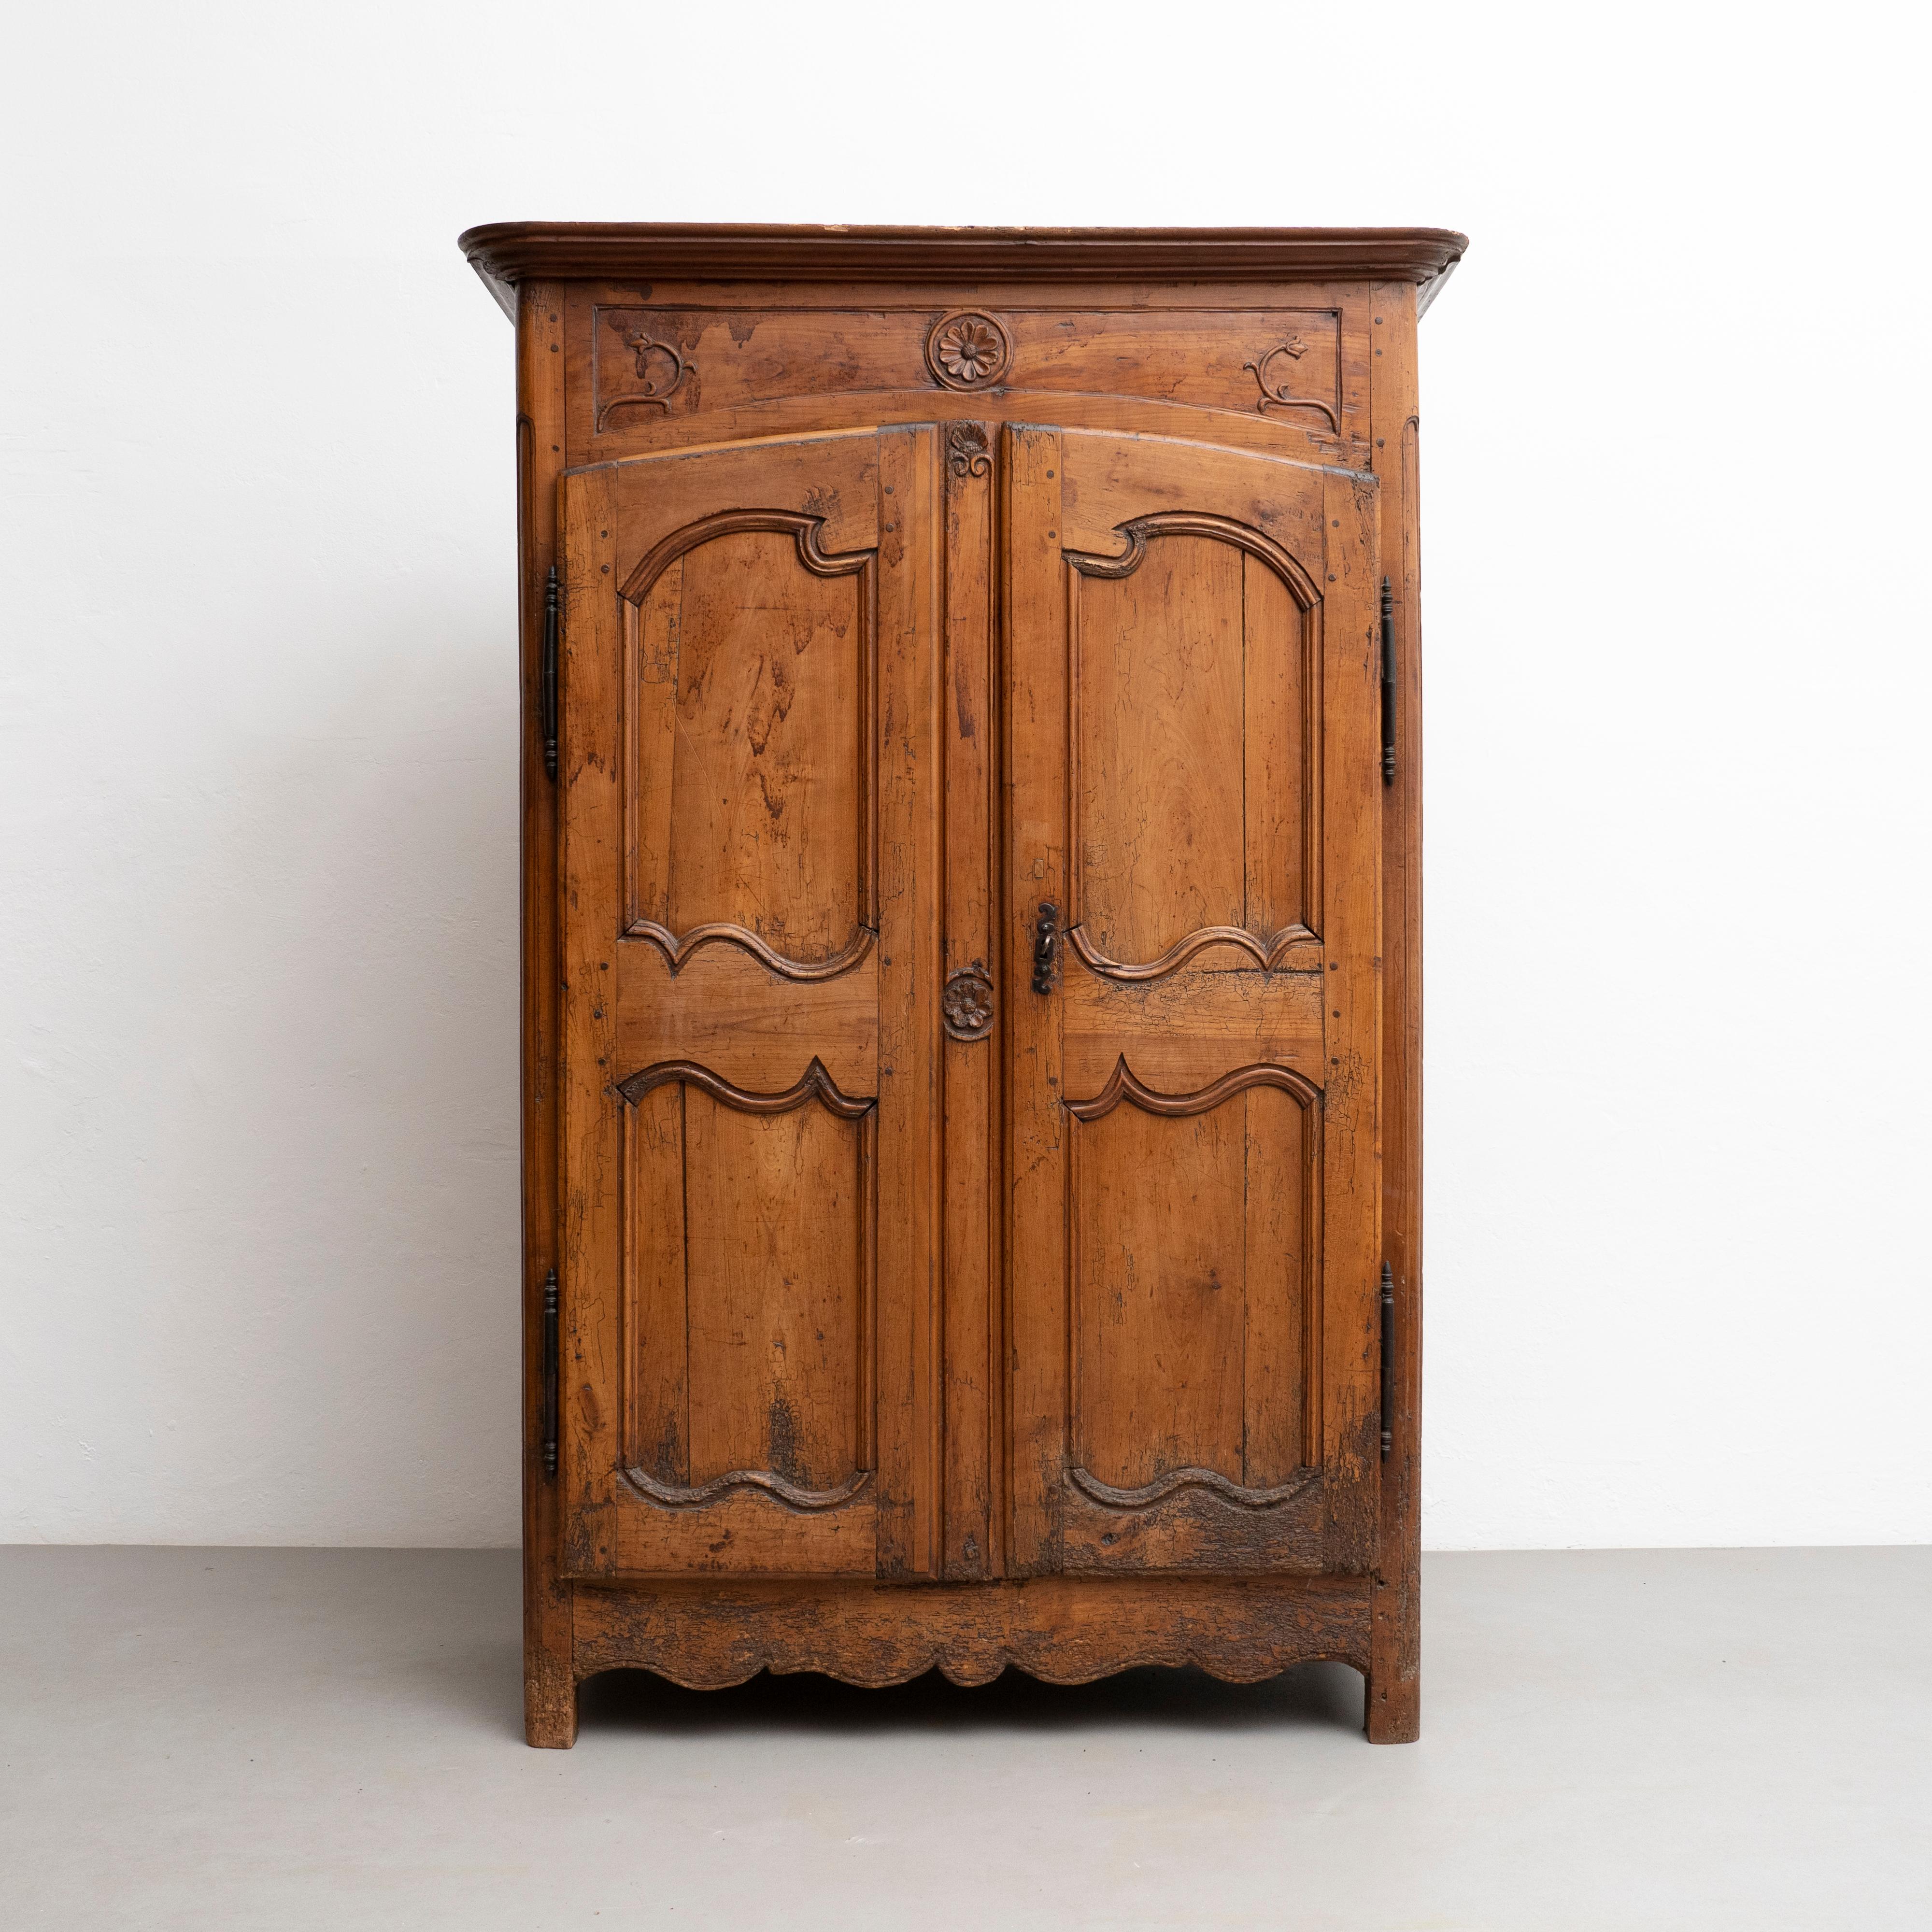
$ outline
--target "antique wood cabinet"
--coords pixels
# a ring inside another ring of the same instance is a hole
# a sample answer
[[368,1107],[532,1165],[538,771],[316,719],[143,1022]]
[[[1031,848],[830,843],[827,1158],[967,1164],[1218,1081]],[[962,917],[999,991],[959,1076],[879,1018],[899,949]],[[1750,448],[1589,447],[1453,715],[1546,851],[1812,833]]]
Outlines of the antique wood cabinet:
[[805,1668],[873,1685],[938,1668],[970,1683],[1014,1666],[1061,1682],[1157,1661],[1251,1680],[1318,1657],[1360,1669],[1372,1739],[1412,1738],[1418,1726],[1420,923],[1416,320],[1464,245],[1442,230],[1162,232],[729,229],[516,224],[472,230],[461,244],[516,323],[523,612],[526,1709],[532,1743],[568,1745],[583,1677],[634,1665],[698,1686]]

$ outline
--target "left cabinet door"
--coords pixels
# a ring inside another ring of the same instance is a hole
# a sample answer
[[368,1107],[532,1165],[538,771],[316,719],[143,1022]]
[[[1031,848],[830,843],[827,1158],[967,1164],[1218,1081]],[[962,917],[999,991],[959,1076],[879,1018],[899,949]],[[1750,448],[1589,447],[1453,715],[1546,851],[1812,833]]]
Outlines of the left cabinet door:
[[569,473],[562,482],[562,1042],[560,1441],[566,1570],[580,1576],[692,1574],[928,1576],[935,1573],[938,1426],[935,1346],[941,802],[936,746],[939,516],[937,433],[920,426],[640,458]]

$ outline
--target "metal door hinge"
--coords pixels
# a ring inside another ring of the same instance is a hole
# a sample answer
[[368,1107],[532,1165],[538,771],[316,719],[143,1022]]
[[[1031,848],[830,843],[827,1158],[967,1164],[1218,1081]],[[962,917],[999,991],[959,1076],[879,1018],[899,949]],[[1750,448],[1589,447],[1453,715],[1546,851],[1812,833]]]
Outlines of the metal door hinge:
[[1391,1408],[1394,1379],[1394,1292],[1392,1270],[1389,1263],[1382,1264],[1380,1281],[1380,1371],[1381,1455],[1386,1459],[1392,1450]]
[[544,766],[547,775],[554,780],[558,770],[558,705],[557,698],[560,590],[556,572],[554,566],[549,569],[545,590],[539,698]]
[[542,1294],[542,1449],[545,1475],[554,1476],[558,1464],[559,1293],[556,1275],[553,1269],[548,1275]]
[[1393,785],[1396,774],[1396,664],[1393,601],[1390,580],[1385,575],[1382,580],[1380,601],[1382,660],[1381,715],[1382,779],[1385,785]]

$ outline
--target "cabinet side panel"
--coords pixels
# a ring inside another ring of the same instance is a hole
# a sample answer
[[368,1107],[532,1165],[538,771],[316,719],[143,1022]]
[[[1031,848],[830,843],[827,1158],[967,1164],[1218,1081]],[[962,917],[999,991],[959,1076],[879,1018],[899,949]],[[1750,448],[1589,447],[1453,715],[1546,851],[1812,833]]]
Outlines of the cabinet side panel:
[[557,1486],[542,1466],[543,1288],[557,1256],[556,1040],[558,1010],[556,798],[544,766],[538,730],[545,578],[556,560],[556,483],[565,463],[562,289],[536,281],[521,290],[518,333],[517,409],[520,620],[520,1049],[523,1322],[522,1432],[525,1706],[526,1735],[531,1744],[565,1747],[574,1742],[576,1724],[570,1587],[557,1580]]
[[1371,304],[1374,466],[1381,478],[1382,559],[1394,596],[1396,666],[1396,773],[1384,798],[1383,1126],[1384,1254],[1394,1276],[1395,1328],[1392,1385],[1384,1400],[1391,1448],[1382,1467],[1378,1554],[1372,1593],[1372,1663],[1367,1698],[1367,1732],[1373,1742],[1407,1742],[1419,1736],[1422,1130],[1421,938],[1422,776],[1416,300],[1412,285],[1376,284]]

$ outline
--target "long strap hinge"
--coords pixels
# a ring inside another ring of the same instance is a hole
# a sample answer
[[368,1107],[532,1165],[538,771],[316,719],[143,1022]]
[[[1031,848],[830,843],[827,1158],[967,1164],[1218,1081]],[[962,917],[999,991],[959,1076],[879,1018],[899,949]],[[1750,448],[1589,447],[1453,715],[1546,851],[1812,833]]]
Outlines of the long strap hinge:
[[558,665],[560,592],[555,566],[549,569],[545,586],[539,695],[544,761],[546,774],[554,780],[557,774],[559,728],[558,705]]
[[1381,1268],[1379,1299],[1380,1312],[1380,1372],[1381,1456],[1387,1458],[1392,1451],[1391,1406],[1394,1382],[1394,1288],[1392,1268],[1385,1261]]
[[1381,710],[1382,779],[1385,786],[1394,784],[1396,766],[1396,662],[1393,596],[1389,578],[1386,575],[1382,580],[1380,598],[1382,663]]
[[558,1465],[559,1292],[556,1274],[554,1270],[548,1274],[542,1295],[542,1452],[545,1476],[554,1476]]

